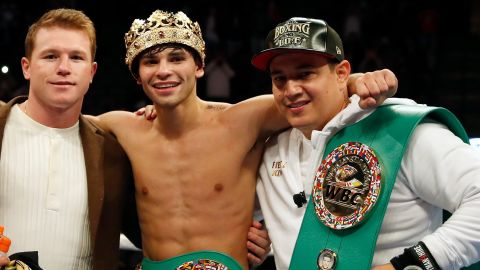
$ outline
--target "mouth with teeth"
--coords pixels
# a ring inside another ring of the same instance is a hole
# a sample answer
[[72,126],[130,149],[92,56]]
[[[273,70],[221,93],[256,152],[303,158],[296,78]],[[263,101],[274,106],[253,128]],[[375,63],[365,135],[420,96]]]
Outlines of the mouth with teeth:
[[305,105],[309,104],[311,102],[309,101],[300,101],[292,103],[286,105],[286,106],[291,112],[295,113],[299,113],[304,110]]
[[158,89],[162,89],[171,88],[175,87],[179,85],[178,83],[167,83],[169,84],[163,83],[157,83],[152,85],[154,86],[154,87]]
[[176,87],[181,83],[155,83],[151,85],[157,93],[160,94],[169,94],[175,91]]

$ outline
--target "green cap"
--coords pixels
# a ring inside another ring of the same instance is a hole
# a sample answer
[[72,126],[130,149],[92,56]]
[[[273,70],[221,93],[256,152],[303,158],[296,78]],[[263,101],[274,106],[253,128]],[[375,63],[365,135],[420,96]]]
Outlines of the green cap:
[[341,39],[336,31],[323,20],[298,17],[294,17],[286,21],[278,24],[268,35],[266,39],[266,49],[253,56],[251,63],[258,69],[263,70],[267,70],[272,59],[281,54],[299,50],[312,52],[321,54],[326,57],[340,61],[344,60],[344,52]]

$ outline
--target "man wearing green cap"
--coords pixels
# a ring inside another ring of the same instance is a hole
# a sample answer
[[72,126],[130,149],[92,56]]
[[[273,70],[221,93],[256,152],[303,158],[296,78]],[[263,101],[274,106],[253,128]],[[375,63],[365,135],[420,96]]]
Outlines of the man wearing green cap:
[[[204,75],[205,46],[199,25],[191,21],[183,12],[173,13],[156,10],[147,20],[135,20],[125,38],[127,50],[126,62],[132,74],[156,108],[157,118],[152,122],[128,112],[112,112],[99,116],[100,125],[115,135],[129,157],[135,175],[136,197],[145,258],[142,263],[143,269],[222,269],[248,269],[246,239],[253,215],[256,174],[266,138],[274,132],[287,127],[287,123],[278,113],[271,96],[256,97],[234,105],[200,100],[196,93],[197,80]],[[384,70],[356,80],[359,89],[365,91],[372,90],[380,102],[396,91],[396,78],[390,71]],[[374,98],[363,100],[368,105]],[[391,79],[392,84],[388,84],[384,76]]]
[[[469,144],[466,134],[458,120],[448,110],[418,105],[409,100],[398,99],[376,109],[361,109],[358,104],[358,96],[347,97],[347,79],[351,70],[349,61],[345,60],[341,39],[332,27],[322,20],[305,18],[292,18],[277,25],[268,35],[265,49],[253,57],[252,63],[256,68],[269,72],[272,82],[272,90],[277,108],[293,127],[271,138],[267,144],[259,172],[257,192],[271,240],[277,269],[372,269],[459,269],[480,260],[480,217],[477,213],[480,206],[480,157]],[[442,225],[442,208],[454,214]]]

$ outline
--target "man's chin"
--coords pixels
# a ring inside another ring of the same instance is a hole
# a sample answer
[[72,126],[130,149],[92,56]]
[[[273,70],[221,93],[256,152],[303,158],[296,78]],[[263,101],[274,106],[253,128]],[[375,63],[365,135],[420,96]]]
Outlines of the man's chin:
[[311,125],[304,117],[294,116],[289,116],[288,115],[287,120],[291,126],[296,128],[301,129],[307,126]]

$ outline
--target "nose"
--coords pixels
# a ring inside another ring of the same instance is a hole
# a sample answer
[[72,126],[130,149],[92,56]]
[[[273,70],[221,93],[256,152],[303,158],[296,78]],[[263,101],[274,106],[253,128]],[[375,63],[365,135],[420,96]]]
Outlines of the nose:
[[291,98],[300,95],[302,92],[302,90],[300,86],[293,80],[288,80],[285,85],[285,93],[286,97]]
[[165,78],[169,76],[172,73],[169,65],[167,61],[160,61],[157,66],[156,71],[155,73],[157,77],[161,78]]
[[70,64],[70,60],[68,56],[61,56],[59,59],[59,60],[57,68],[57,73],[61,75],[66,75],[70,74],[71,70]]

